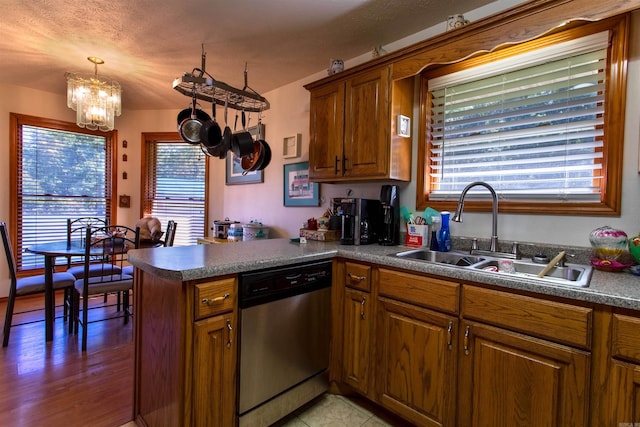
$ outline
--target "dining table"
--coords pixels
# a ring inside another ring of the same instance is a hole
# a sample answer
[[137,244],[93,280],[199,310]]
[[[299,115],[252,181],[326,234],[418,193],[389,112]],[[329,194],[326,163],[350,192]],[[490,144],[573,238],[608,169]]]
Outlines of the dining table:
[[[53,340],[53,329],[55,318],[54,308],[55,306],[55,295],[53,287],[53,273],[57,257],[85,256],[86,250],[84,242],[80,240],[75,240],[70,242],[66,240],[32,244],[27,247],[24,251],[45,256],[44,257],[45,291],[45,337],[47,342]],[[97,255],[102,252],[96,252]]]

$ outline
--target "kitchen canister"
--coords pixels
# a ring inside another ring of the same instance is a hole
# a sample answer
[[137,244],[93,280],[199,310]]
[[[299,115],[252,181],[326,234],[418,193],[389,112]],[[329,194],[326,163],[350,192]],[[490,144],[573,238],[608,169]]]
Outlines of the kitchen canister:
[[243,241],[243,228],[242,224],[238,223],[232,223],[228,225],[227,234],[227,240],[230,242],[238,242]]
[[228,239],[228,231],[231,224],[239,224],[239,221],[230,221],[228,217],[223,220],[215,220],[212,229],[214,232],[214,237],[221,239]]
[[269,235],[269,229],[261,223],[257,222],[253,222],[251,223],[243,225],[243,241],[247,241],[261,239],[268,239]]

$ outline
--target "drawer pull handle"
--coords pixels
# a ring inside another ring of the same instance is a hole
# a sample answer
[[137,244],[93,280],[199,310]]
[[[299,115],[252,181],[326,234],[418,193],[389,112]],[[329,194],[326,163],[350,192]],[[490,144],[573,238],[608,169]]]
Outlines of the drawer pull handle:
[[361,303],[361,308],[360,315],[362,320],[366,319],[365,318],[365,314],[364,307],[365,307],[366,297],[363,297]]
[[208,299],[210,298],[203,298],[201,301],[202,304],[207,305],[211,305],[225,300],[229,298],[231,294],[227,293],[222,296],[214,298]]
[[348,275],[351,280],[360,282],[366,280],[366,276],[358,276],[351,273],[348,273]]
[[448,350],[452,350],[452,337],[453,325],[453,321],[450,321],[447,328],[447,342]]
[[232,339],[231,338],[232,328],[230,320],[227,320],[226,323],[227,328],[228,332],[227,348],[231,348]]
[[470,353],[469,344],[470,330],[470,326],[466,326],[464,338],[464,349],[465,355],[469,355]]

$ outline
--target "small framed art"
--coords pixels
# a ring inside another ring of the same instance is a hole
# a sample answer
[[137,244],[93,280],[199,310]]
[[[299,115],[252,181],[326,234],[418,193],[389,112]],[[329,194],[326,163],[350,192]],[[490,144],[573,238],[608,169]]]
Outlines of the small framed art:
[[319,191],[319,183],[310,182],[309,177],[309,162],[299,162],[301,163],[287,164],[284,165],[284,206],[320,206]]
[[296,134],[296,135],[283,138],[283,158],[297,158],[300,154],[301,134]]

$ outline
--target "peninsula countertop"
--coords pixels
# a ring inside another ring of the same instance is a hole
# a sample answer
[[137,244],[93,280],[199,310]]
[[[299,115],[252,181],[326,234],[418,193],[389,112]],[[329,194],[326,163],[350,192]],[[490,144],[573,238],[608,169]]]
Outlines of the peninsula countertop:
[[594,270],[590,286],[583,288],[505,274],[498,274],[454,266],[398,258],[389,255],[408,248],[407,246],[388,246],[372,245],[354,246],[340,245],[335,242],[310,241],[302,244],[281,238],[222,244],[208,244],[138,249],[130,251],[129,260],[134,266],[151,274],[175,281],[190,281],[317,260],[339,257],[438,276],[454,281],[478,283],[497,286],[507,289],[521,290],[623,308],[640,310],[640,277],[625,273],[613,273]]

